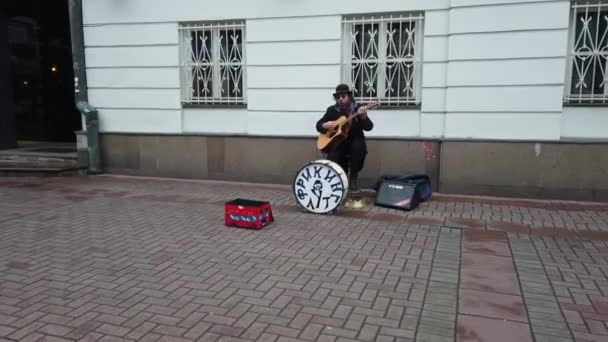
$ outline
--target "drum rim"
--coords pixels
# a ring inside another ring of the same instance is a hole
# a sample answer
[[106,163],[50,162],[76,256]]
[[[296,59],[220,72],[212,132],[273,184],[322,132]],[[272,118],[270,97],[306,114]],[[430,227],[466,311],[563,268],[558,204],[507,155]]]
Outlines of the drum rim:
[[[312,212],[309,210],[298,201],[296,191],[296,181],[301,171],[305,168],[311,165],[316,164],[326,166],[329,164],[322,164],[317,162],[322,160],[330,162],[339,166],[339,164],[330,160],[326,159],[316,159],[318,160],[311,161],[299,168],[292,180],[292,190],[293,194],[296,199],[297,206],[304,208],[307,212]],[[344,194],[341,200],[336,207],[328,212],[335,210],[345,201],[347,197],[348,189],[345,185],[342,177],[339,177],[341,183],[344,190]],[[347,182],[348,180],[348,176],[344,170],[340,167],[344,173]]]

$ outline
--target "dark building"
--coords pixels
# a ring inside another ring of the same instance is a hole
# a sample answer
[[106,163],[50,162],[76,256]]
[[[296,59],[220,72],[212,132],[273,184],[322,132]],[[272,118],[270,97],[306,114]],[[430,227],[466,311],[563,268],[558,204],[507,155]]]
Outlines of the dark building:
[[26,0],[2,5],[0,17],[0,34],[5,35],[7,39],[0,39],[0,55],[3,61],[0,70],[2,119],[0,127],[0,147],[14,147],[17,141],[56,142],[75,142],[74,131],[81,129],[80,116],[74,105],[74,94],[68,6],[67,1],[58,1]]

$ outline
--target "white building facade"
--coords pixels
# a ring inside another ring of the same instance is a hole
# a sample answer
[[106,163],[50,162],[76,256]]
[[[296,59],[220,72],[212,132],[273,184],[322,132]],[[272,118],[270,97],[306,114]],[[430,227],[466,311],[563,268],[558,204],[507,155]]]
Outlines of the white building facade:
[[332,101],[331,95],[339,82],[351,84],[359,101],[379,100],[381,107],[369,113],[376,126],[368,135],[369,153],[363,175],[368,182],[385,173],[420,171],[432,175],[436,191],[447,192],[579,199],[608,199],[608,1],[520,0],[338,0],[326,1],[249,0],[209,1],[183,0],[84,0],[83,5],[84,32],[89,101],[99,109],[105,167],[112,172],[159,176],[289,183],[301,165],[320,157],[315,148],[315,124]]

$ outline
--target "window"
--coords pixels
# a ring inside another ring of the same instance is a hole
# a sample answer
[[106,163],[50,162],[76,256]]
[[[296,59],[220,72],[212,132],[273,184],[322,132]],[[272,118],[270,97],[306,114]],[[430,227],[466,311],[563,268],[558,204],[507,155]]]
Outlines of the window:
[[572,6],[572,12],[570,28],[568,67],[566,87],[565,102],[571,104],[608,104],[608,75],[607,71],[608,47],[608,1],[586,2],[580,4],[575,2]]
[[223,105],[233,105],[244,104],[246,97],[244,64],[244,22],[236,23],[214,23],[193,25],[189,24],[180,26],[180,41],[182,77],[181,81],[182,103],[186,104]]
[[420,102],[422,39],[423,17],[419,15],[381,15],[345,18],[343,22],[343,71],[342,75],[344,82],[350,84],[358,101],[378,100],[382,106],[418,106]]

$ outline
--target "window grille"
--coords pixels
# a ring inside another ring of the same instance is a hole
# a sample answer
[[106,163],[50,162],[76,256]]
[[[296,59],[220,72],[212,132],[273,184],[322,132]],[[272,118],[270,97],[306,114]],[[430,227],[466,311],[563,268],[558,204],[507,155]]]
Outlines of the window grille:
[[422,57],[423,15],[374,15],[359,17],[351,17],[343,19],[343,63],[342,76],[344,81],[352,86],[354,97],[359,101],[365,101],[378,100],[382,106],[416,106],[420,105]]
[[186,104],[242,104],[246,102],[244,51],[244,22],[230,23],[186,24],[179,26],[180,33],[181,67],[182,73],[181,84],[182,102]]
[[572,104],[608,104],[608,1],[595,1],[593,2],[576,2],[572,4],[569,45],[568,68],[566,87],[565,102]]

